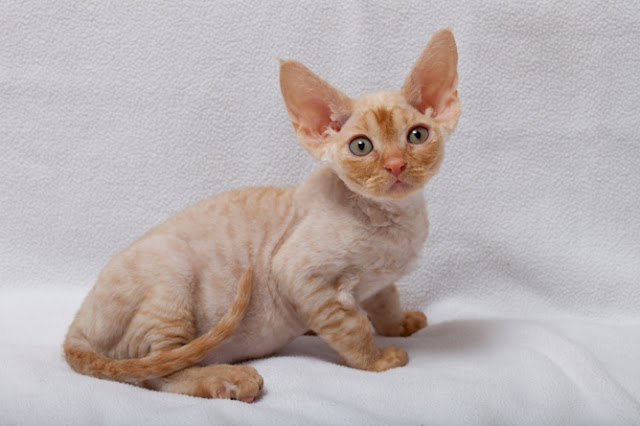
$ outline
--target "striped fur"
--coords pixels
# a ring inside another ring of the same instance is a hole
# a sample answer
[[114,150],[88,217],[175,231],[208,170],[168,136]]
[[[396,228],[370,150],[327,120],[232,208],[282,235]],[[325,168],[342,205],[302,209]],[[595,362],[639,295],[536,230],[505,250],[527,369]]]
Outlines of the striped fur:
[[162,377],[191,366],[201,361],[208,354],[232,335],[246,312],[251,296],[252,271],[248,270],[241,278],[238,284],[238,292],[230,308],[222,318],[210,331],[182,346],[142,358],[124,359],[120,360],[105,357],[100,355],[91,349],[87,340],[73,329],[67,334],[64,346],[65,357],[72,368],[79,373],[101,378],[131,383],[138,383],[143,380]]
[[[247,188],[220,194],[178,213],[115,256],[104,268],[71,324],[64,346],[67,362],[79,373],[138,385],[146,388],[209,398],[230,398],[250,402],[258,396],[264,381],[253,368],[230,363],[271,354],[299,335],[311,330],[337,351],[348,365],[362,370],[381,371],[407,364],[407,352],[397,347],[377,348],[370,326],[385,336],[408,336],[427,325],[424,313],[402,310],[394,282],[413,269],[429,229],[422,188],[437,171],[442,161],[445,141],[454,130],[461,110],[457,94],[457,49],[450,30],[440,30],[432,38],[409,75],[401,91],[377,93],[351,99],[295,61],[281,62],[281,89],[298,141],[323,165],[295,188]],[[356,137],[368,137],[374,149],[365,156],[355,156],[348,145]],[[409,143],[408,134],[417,126],[428,129],[428,137],[420,144]]]

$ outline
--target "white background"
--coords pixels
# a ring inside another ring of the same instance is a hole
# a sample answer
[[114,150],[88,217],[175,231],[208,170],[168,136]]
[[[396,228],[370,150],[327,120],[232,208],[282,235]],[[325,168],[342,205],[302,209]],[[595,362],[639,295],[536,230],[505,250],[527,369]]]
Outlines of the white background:
[[[640,322],[640,8],[637,2],[549,1],[400,1],[140,2],[4,1],[0,8],[0,289],[4,302],[3,332],[7,342],[46,342],[55,350],[74,311],[109,258],[155,224],[194,202],[219,192],[248,185],[292,185],[300,181],[316,166],[296,141],[280,95],[277,58],[297,59],[353,98],[375,90],[398,89],[434,30],[451,25],[459,46],[459,93],[464,110],[439,175],[426,187],[432,229],[418,270],[398,283],[405,305],[428,312],[432,324],[459,319],[511,318],[592,321],[623,327]],[[630,365],[618,359],[621,378]],[[37,328],[52,320],[52,332]]]
[[419,270],[402,283],[413,296],[406,301],[424,307],[447,302],[489,307],[497,314],[538,314],[549,312],[591,316],[637,318],[640,293],[640,144],[637,134],[640,123],[640,33],[638,5],[627,1],[601,8],[592,2],[568,4],[475,2],[432,5],[422,2],[255,2],[21,2],[3,5],[0,15],[0,134],[3,150],[0,168],[0,285],[14,287],[91,286],[101,266],[115,253],[153,225],[194,202],[219,192],[248,185],[286,185],[299,183],[315,165],[296,141],[279,92],[277,57],[297,59],[352,97],[378,90],[398,88],[432,33],[442,26],[452,26],[459,46],[460,93],[464,111],[441,172],[426,189],[432,229]]

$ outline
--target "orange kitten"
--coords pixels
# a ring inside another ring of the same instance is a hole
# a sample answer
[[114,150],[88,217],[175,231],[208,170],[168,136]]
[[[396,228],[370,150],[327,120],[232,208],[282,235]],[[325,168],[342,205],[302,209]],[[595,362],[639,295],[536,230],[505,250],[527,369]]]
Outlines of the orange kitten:
[[394,346],[380,349],[375,345],[370,323],[380,335],[408,336],[427,325],[424,313],[402,310],[394,282],[413,269],[427,235],[428,223],[422,188],[437,171],[442,160],[444,143],[456,126],[461,109],[457,93],[457,51],[452,33],[445,28],[433,36],[408,76],[401,92],[382,92],[351,99],[295,61],[281,62],[281,90],[298,139],[313,157],[325,164],[295,188],[248,188],[220,194],[187,209],[152,230],[112,259],[102,272],[71,324],[64,346],[67,362],[79,373],[165,391],[204,397],[237,399],[250,402],[257,397],[264,382],[253,367],[227,364],[269,354],[311,329],[337,351],[350,367],[372,371],[382,371],[407,364],[407,352]]

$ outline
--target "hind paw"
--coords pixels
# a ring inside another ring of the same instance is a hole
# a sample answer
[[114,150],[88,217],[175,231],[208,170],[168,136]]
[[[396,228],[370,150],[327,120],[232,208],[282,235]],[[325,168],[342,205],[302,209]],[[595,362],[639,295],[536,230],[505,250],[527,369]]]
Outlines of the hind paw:
[[252,403],[258,396],[263,386],[263,379],[253,367],[245,366],[230,366],[230,369],[215,379],[221,379],[221,385],[217,382],[215,392],[215,398],[229,399]]
[[205,398],[231,399],[246,402],[252,402],[258,397],[263,386],[263,379],[253,367],[237,365],[212,365],[203,367],[191,367],[163,378],[159,390]]

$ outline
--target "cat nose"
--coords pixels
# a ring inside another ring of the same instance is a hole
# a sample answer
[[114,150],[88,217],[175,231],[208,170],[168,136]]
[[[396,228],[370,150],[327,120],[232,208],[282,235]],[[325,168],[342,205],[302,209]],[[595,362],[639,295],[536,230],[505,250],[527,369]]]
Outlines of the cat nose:
[[399,158],[394,158],[387,161],[384,166],[387,171],[397,178],[401,172],[405,169],[406,165],[406,163],[403,159]]

